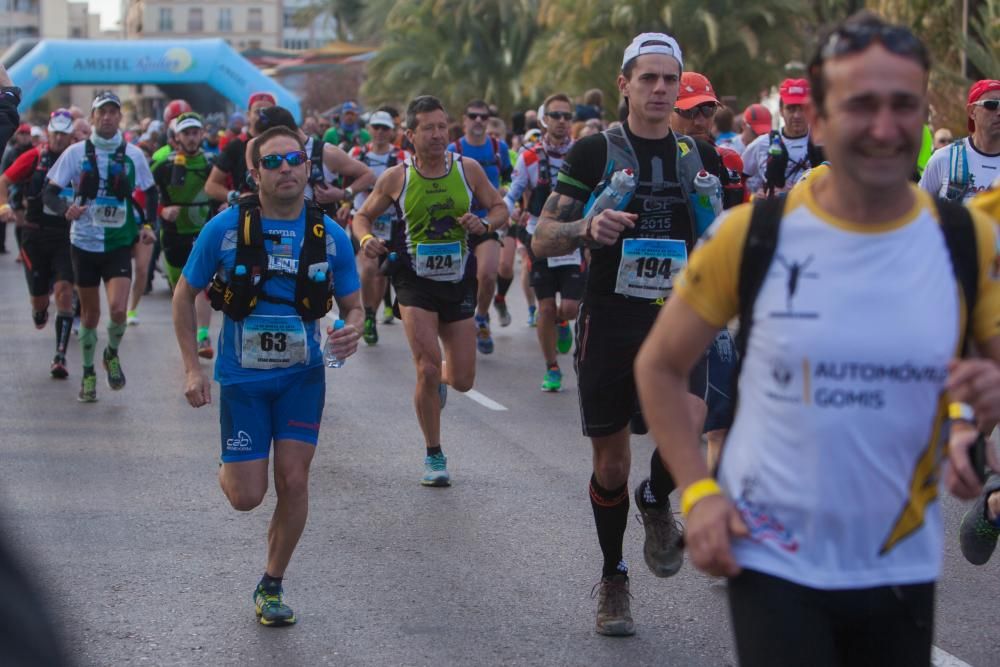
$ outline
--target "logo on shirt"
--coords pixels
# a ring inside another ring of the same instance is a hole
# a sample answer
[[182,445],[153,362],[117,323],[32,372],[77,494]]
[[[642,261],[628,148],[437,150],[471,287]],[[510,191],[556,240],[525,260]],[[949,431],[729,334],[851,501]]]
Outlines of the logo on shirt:
[[798,552],[799,543],[793,534],[773,515],[765,504],[753,501],[751,497],[753,489],[757,484],[757,480],[745,477],[740,495],[734,503],[748,529],[751,539],[760,543],[771,541],[785,551],[792,553]]
[[810,255],[803,260],[789,259],[777,252],[774,259],[784,271],[785,275],[786,299],[786,311],[772,311],[768,316],[776,318],[813,319],[819,318],[819,313],[814,311],[795,310],[794,305],[795,299],[803,280],[813,280],[819,278],[818,274],[807,269],[814,260],[814,255]]

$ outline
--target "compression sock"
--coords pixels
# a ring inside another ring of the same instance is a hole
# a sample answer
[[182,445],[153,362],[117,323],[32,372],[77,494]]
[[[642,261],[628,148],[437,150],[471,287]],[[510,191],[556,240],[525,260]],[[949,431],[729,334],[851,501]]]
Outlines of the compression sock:
[[55,322],[56,342],[56,353],[65,357],[72,328],[74,316],[72,312],[68,311],[59,311]]
[[506,278],[498,275],[497,282],[497,292],[499,296],[505,298],[510,287],[513,281],[513,278]]
[[107,325],[107,330],[109,338],[108,346],[112,352],[117,351],[126,329],[126,323],[116,323],[112,321]]
[[364,308],[365,318],[367,319],[376,317],[375,316],[375,310],[372,308],[366,308],[368,307]]
[[598,483],[593,474],[588,487],[600,545],[604,560],[602,573],[605,577],[617,574],[627,574],[628,570],[623,558],[623,541],[627,522],[629,506],[628,488],[626,484],[615,490],[605,490]]
[[197,342],[200,342],[209,338],[209,327],[197,327]]
[[97,340],[97,333],[96,329],[83,327],[81,326],[78,338],[81,346],[82,365],[86,368],[92,368],[94,365],[94,358]]
[[654,449],[650,464],[650,478],[643,486],[642,496],[644,505],[648,507],[662,507],[668,500],[669,495],[676,487],[674,480],[664,466],[657,449]]

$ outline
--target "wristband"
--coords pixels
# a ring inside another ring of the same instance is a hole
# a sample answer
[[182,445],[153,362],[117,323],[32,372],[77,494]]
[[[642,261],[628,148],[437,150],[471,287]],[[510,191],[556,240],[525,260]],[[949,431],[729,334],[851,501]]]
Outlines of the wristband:
[[359,240],[359,245],[363,250],[366,244],[366,243],[376,237],[370,233],[365,235]]
[[153,226],[151,224],[147,223],[143,223],[142,228],[147,229],[152,231],[153,230]]
[[965,403],[957,402],[951,402],[948,406],[948,418],[954,421],[959,420],[975,424],[976,422],[974,410],[971,406]]
[[689,485],[683,492],[681,500],[682,508],[682,515],[686,517],[694,506],[697,503],[707,497],[719,495],[723,495],[722,490],[714,479],[710,478],[704,478]]
[[0,213],[7,212],[5,211],[11,210],[11,206],[7,203],[3,203],[5,204],[0,205]]

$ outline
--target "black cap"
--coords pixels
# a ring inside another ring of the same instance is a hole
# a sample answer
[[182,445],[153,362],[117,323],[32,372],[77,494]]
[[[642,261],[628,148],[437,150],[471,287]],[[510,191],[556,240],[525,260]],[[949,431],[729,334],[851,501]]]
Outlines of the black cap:
[[92,106],[92,111],[97,109],[107,104],[112,103],[121,108],[121,102],[119,97],[113,92],[109,90],[105,90],[98,93],[94,99]]

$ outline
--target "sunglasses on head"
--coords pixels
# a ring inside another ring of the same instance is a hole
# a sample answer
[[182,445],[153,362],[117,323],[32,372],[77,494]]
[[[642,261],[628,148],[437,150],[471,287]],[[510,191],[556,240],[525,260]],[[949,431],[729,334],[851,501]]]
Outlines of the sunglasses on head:
[[466,116],[471,120],[480,120],[484,121],[490,119],[490,114],[487,112],[482,113],[470,112],[466,112]]
[[987,100],[979,100],[972,103],[973,105],[980,106],[990,111],[997,111],[1000,107],[1000,99],[989,99]]
[[686,119],[694,119],[700,114],[706,118],[712,117],[716,111],[716,105],[712,104],[702,104],[686,110],[675,107],[674,112]]
[[574,115],[570,112],[562,112],[554,111],[552,112],[546,112],[546,116],[555,120],[570,121]]
[[877,23],[861,23],[863,24],[842,26],[831,34],[819,53],[819,62],[840,56],[865,50],[876,41],[893,53],[916,61],[925,69],[929,69],[930,65],[929,55],[923,43],[908,29],[904,27]]
[[263,169],[270,170],[278,169],[284,160],[289,166],[296,167],[304,164],[307,160],[307,156],[304,150],[296,150],[283,155],[279,154],[273,154],[260,157],[260,165]]

